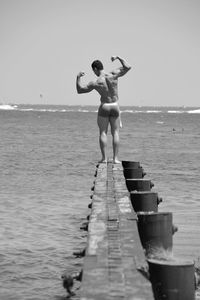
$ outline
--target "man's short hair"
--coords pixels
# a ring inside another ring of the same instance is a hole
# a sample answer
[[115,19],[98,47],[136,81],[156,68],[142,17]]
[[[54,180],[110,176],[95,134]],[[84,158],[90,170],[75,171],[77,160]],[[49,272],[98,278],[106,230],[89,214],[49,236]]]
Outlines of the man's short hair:
[[95,68],[99,70],[103,70],[104,68],[102,62],[100,60],[97,60],[93,61],[93,62],[91,66],[92,66],[92,70],[93,69]]

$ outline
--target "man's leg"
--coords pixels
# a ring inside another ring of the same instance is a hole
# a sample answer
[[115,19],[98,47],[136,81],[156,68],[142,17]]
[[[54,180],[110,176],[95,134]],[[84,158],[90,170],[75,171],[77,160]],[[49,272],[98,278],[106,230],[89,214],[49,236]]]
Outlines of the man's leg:
[[99,142],[102,155],[102,159],[98,162],[107,162],[106,150],[107,144],[107,133],[108,129],[109,119],[108,117],[103,117],[98,115],[97,119],[97,123],[99,127]]
[[110,117],[111,131],[112,136],[113,140],[113,163],[120,163],[119,159],[118,161],[119,144],[119,132],[120,122],[120,118],[118,117]]

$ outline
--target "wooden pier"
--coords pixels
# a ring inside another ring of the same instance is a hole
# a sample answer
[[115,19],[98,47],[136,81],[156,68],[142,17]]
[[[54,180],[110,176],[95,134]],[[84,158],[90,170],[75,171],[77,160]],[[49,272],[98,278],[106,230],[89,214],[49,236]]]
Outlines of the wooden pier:
[[116,299],[139,300],[153,300],[154,298],[151,284],[147,277],[145,277],[143,271],[147,266],[144,250],[141,244],[137,224],[137,214],[133,211],[123,172],[123,168],[121,164],[114,165],[110,161],[106,164],[99,164],[96,170],[93,191],[91,207],[91,213],[89,217],[87,247],[85,252],[82,281],[80,293],[81,295],[81,300],[111,300]]

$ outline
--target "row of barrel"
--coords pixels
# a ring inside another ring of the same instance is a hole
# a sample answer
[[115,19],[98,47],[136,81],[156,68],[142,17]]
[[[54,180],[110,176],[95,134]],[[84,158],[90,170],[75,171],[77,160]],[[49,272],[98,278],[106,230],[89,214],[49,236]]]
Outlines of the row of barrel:
[[145,273],[151,281],[154,294],[155,300],[195,300],[195,290],[198,280],[195,270],[194,262],[190,261],[184,261],[173,257],[172,247],[173,245],[173,234],[179,229],[173,225],[173,216],[171,212],[162,212],[158,211],[158,207],[162,200],[155,191],[152,191],[153,183],[148,179],[144,179],[146,174],[139,162],[131,161],[122,161],[123,170],[127,188],[130,194],[130,198],[133,208],[137,215],[138,223],[138,231],[142,245],[144,249],[148,265],[148,270],[145,270]]

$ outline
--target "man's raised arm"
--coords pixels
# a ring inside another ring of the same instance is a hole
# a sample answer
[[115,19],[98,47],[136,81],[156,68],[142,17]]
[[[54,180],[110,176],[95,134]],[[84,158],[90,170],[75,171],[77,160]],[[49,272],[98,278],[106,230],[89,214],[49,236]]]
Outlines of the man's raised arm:
[[118,77],[125,75],[131,68],[131,66],[122,58],[118,56],[112,56],[111,59],[112,61],[116,61],[114,60],[118,59],[122,65],[123,66],[117,69],[118,70],[111,72]]
[[83,72],[79,72],[76,79],[76,85],[77,93],[79,94],[83,93],[87,93],[93,90],[94,89],[94,85],[93,82],[90,82],[90,83],[86,85],[82,85],[81,82],[80,78],[86,74]]

